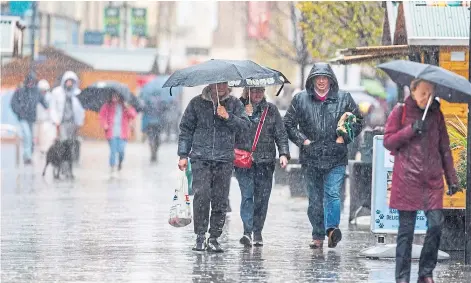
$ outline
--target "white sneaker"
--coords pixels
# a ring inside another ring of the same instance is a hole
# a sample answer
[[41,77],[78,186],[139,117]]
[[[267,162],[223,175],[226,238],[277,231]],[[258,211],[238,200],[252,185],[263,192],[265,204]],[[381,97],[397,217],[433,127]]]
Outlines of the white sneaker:
[[110,174],[111,178],[116,178],[117,176],[117,172],[115,167],[111,167]]

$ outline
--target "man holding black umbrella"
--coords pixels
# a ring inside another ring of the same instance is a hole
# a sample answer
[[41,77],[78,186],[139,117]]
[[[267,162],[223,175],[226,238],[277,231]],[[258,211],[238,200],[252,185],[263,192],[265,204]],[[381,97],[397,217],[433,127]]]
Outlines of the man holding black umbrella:
[[[202,94],[192,99],[186,109],[180,123],[180,132],[178,144],[178,154],[180,158],[178,166],[181,171],[185,170],[188,165],[188,160],[190,156],[193,175],[192,187],[194,191],[193,209],[194,213],[194,231],[197,236],[196,243],[193,250],[197,251],[224,252],[217,240],[220,236],[225,222],[230,184],[233,168],[235,137],[236,133],[249,127],[249,121],[243,105],[239,99],[230,95],[227,82],[212,84],[204,88]],[[209,232],[210,236],[207,242],[205,236],[210,222]],[[211,208],[211,217],[208,216]]]

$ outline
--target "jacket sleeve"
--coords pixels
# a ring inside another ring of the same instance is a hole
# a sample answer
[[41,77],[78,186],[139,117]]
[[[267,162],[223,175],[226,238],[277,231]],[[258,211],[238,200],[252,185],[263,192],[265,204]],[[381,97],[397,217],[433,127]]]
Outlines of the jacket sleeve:
[[126,110],[124,112],[127,118],[130,120],[134,119],[137,115],[137,112],[134,107],[130,106],[128,106],[128,107],[124,109]]
[[99,118],[101,126],[105,129],[105,128],[109,128],[110,126],[107,121],[108,121],[108,108],[107,104],[104,104],[101,108],[99,114]]
[[442,112],[440,110],[440,121],[439,130],[440,134],[439,139],[439,150],[442,157],[442,164],[448,186],[458,184],[458,179],[456,173],[455,166],[454,168],[453,158],[451,153],[449,136],[446,127],[445,119]]
[[11,102],[10,101],[11,108],[13,112],[16,116],[19,116],[20,110],[20,106],[19,89],[16,89],[12,97]]
[[73,99],[73,104],[74,120],[76,125],[79,126],[83,126],[85,118],[85,110],[77,97],[75,96]]
[[183,115],[179,126],[180,132],[178,143],[178,148],[177,153],[180,158],[186,158],[188,157],[192,147],[193,137],[197,124],[197,118],[196,111],[194,105],[194,99],[188,105]]
[[284,123],[289,139],[299,147],[303,147],[302,146],[304,142],[307,138],[304,134],[300,132],[298,128],[299,122],[299,115],[297,111],[297,99],[298,95],[296,95],[293,99],[290,106],[285,115],[283,119]]
[[271,110],[275,112],[275,141],[278,148],[279,156],[285,155],[289,160],[290,158],[289,145],[288,136],[282,119],[278,109],[275,107]]
[[347,112],[350,112],[354,114],[357,118],[357,122],[352,125],[352,129],[353,131],[354,137],[356,137],[361,133],[363,126],[363,118],[356,103],[353,99],[350,93],[347,93],[346,97],[347,101]]
[[385,128],[384,141],[383,141],[385,148],[391,151],[396,151],[402,146],[408,142],[411,138],[415,136],[415,134],[411,126],[412,125],[402,125],[401,120],[401,112],[405,110],[402,106],[396,106],[391,113],[387,120]]
[[235,104],[233,113],[229,113],[229,117],[226,121],[227,126],[229,126],[233,131],[237,132],[241,132],[249,129],[251,123],[245,111],[245,107],[239,99],[235,99],[234,102]]

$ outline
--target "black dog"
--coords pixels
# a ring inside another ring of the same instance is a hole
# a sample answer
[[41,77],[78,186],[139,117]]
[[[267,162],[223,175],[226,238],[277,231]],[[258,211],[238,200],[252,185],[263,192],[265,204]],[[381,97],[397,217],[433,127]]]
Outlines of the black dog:
[[47,153],[46,160],[46,164],[43,171],[43,176],[45,175],[47,166],[51,163],[54,167],[53,172],[54,179],[58,179],[61,171],[62,164],[65,162],[67,163],[68,170],[66,170],[68,177],[73,179],[74,177],[72,169],[73,157],[73,140],[68,140],[62,141],[56,140],[54,144],[50,147]]

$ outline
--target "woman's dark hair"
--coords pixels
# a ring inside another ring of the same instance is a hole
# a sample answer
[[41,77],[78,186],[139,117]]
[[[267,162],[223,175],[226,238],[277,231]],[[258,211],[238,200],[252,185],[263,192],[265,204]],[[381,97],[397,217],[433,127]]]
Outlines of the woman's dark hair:
[[121,103],[124,102],[124,99],[121,94],[115,91],[113,91],[109,93],[108,99],[108,103],[112,103],[112,100],[113,96],[116,96]]

